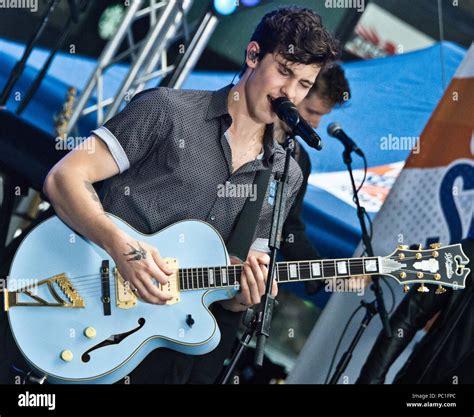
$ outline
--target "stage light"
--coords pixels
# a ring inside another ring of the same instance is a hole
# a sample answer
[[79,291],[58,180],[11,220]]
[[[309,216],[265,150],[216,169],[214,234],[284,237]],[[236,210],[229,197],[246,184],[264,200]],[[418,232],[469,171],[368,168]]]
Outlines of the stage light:
[[236,0],[214,0],[214,7],[217,13],[218,13],[222,15],[230,15],[236,11],[238,3]]
[[241,2],[244,6],[249,7],[257,6],[261,1],[262,0],[241,0]]
[[110,40],[116,33],[125,15],[125,9],[120,4],[116,4],[107,7],[103,12],[99,19],[98,30],[99,36],[104,40]]

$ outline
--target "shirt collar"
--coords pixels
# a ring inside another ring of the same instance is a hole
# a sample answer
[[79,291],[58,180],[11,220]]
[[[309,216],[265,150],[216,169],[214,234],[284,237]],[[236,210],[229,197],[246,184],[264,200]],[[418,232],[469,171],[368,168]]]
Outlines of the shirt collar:
[[[226,117],[226,119],[231,120],[230,114],[228,112],[228,98],[230,91],[234,85],[232,83],[216,91],[212,92],[207,111],[206,120],[210,120],[219,117]],[[268,163],[269,158],[273,156],[278,145],[276,139],[274,139],[274,124],[268,124],[265,129],[263,142],[264,154],[263,160]]]
[[210,120],[214,118],[221,117],[227,114],[228,116],[228,97],[231,89],[234,85],[232,83],[224,87],[219,90],[212,92],[208,107],[206,116],[206,120]]

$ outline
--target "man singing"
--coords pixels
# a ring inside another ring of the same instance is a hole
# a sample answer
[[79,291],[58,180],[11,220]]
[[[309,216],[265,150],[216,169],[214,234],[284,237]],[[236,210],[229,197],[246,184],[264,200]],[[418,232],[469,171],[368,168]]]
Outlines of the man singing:
[[[246,48],[245,70],[238,83],[216,91],[183,91],[161,88],[147,90],[137,94],[125,109],[93,132],[86,145],[74,150],[53,167],[44,183],[44,189],[59,217],[71,227],[106,250],[114,260],[123,277],[137,295],[145,302],[163,305],[168,299],[152,282],[166,283],[171,272],[160,257],[159,249],[135,240],[114,225],[104,212],[113,213],[144,234],[154,233],[179,220],[198,219],[210,223],[221,235],[225,241],[229,239],[234,223],[245,202],[245,198],[218,196],[218,187],[227,182],[234,184],[252,184],[257,171],[268,169],[269,161],[273,159],[273,172],[283,171],[285,152],[275,139],[273,125],[278,119],[271,106],[271,99],[286,96],[296,105],[301,102],[314,84],[320,70],[335,60],[337,49],[334,40],[322,24],[319,16],[309,9],[290,7],[276,10],[263,17]],[[152,352],[130,376],[131,383],[213,383],[229,348],[224,339],[214,351],[198,358],[162,348]],[[216,303],[213,310],[222,332],[234,315],[259,302],[264,293],[268,262],[267,243],[270,227],[272,208],[265,199],[254,236],[254,242],[245,261],[240,291],[234,298]],[[302,172],[293,158],[289,170],[289,196],[286,216],[302,184]],[[98,197],[92,184],[105,181]],[[125,255],[132,250],[139,254],[132,259]],[[278,292],[275,284],[273,294]],[[92,148],[95,152],[84,151]]]

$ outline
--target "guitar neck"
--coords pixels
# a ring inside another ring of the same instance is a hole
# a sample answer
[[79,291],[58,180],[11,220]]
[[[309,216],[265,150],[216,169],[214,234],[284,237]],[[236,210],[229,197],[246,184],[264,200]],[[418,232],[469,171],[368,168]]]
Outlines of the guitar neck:
[[[347,278],[351,276],[362,275],[375,275],[380,273],[380,257],[367,257],[365,258],[359,258],[324,260],[317,260],[286,262],[277,262],[275,270],[275,278],[278,283],[317,280],[323,280],[335,278]],[[229,266],[189,268],[179,269],[180,290],[189,290],[222,288],[232,286],[238,286],[243,269],[242,265],[233,265]]]

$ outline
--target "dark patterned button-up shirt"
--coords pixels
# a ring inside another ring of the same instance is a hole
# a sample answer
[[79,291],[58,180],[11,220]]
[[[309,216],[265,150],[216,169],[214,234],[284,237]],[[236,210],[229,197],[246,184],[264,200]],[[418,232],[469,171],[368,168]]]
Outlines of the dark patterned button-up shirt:
[[[226,242],[229,238],[237,218],[247,198],[256,199],[253,183],[256,171],[267,169],[269,158],[273,158],[273,173],[284,169],[285,152],[273,137],[273,125],[267,125],[265,130],[263,155],[245,164],[233,173],[231,149],[225,133],[233,121],[228,112],[228,97],[232,84],[218,91],[175,90],[166,88],[150,89],[137,94],[121,112],[92,132],[106,143],[120,170],[119,174],[105,181],[100,193],[104,209],[118,216],[142,233],[152,234],[175,222],[187,219],[197,219],[207,222],[217,229]],[[266,252],[273,207],[269,204],[267,188],[252,248]],[[296,196],[302,182],[302,173],[297,163],[292,158],[289,170],[289,195],[286,216]]]

